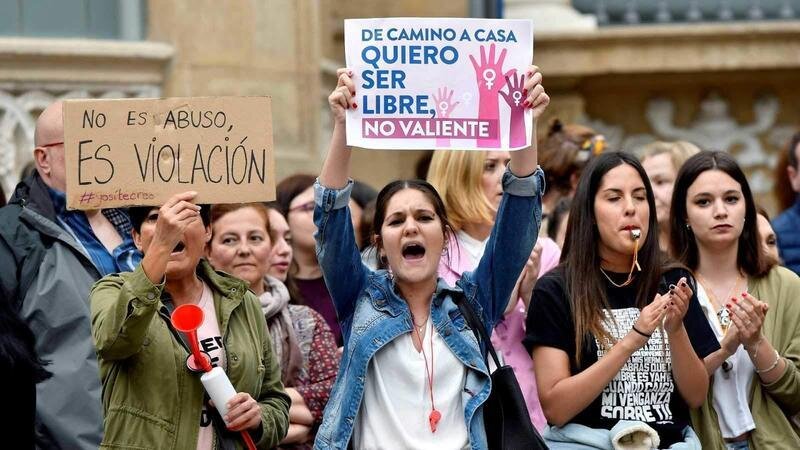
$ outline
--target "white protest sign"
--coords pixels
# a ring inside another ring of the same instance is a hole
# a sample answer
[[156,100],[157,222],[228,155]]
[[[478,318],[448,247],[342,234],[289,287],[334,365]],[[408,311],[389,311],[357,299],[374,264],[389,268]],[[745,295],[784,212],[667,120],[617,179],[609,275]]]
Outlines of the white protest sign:
[[524,106],[525,95],[524,91],[525,72],[533,59],[533,24],[529,20],[415,18],[345,19],[345,40],[346,64],[353,72],[357,108],[347,111],[347,145],[376,149],[421,149],[444,148],[479,150],[501,149],[508,150],[524,148],[530,145],[532,111]]

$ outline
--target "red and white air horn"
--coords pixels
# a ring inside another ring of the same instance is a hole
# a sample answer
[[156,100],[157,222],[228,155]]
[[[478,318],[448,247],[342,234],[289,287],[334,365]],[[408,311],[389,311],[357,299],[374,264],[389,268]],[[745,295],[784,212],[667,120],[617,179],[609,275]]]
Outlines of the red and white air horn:
[[[187,360],[187,365],[193,370],[203,371],[200,381],[222,417],[228,413],[227,402],[237,393],[223,369],[219,367],[212,367],[209,355],[200,350],[197,334],[197,330],[204,320],[203,310],[199,306],[192,304],[187,304],[176,307],[171,316],[171,323],[175,329],[186,334],[191,350],[191,354]],[[243,429],[240,433],[248,449],[255,450],[256,446],[248,432]]]

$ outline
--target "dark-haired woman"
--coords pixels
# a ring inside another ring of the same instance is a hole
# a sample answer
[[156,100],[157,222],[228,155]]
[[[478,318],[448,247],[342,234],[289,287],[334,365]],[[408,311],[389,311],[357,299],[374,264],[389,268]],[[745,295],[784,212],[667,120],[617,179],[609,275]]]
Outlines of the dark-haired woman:
[[610,448],[614,436],[640,430],[649,436],[649,445],[661,448],[700,448],[690,426],[689,407],[699,407],[706,398],[708,383],[702,358],[717,350],[719,346],[692,292],[693,281],[687,271],[667,269],[660,256],[653,192],[643,169],[636,159],[626,153],[604,153],[593,160],[582,175],[572,205],[561,265],[537,281],[533,295],[536,299],[528,313],[526,344],[532,351],[541,404],[551,426],[544,436],[551,448],[581,448],[578,443],[596,446],[588,448]]
[[[175,450],[205,450],[243,447],[239,432],[248,432],[259,448],[273,448],[287,433],[290,398],[283,390],[280,372],[259,301],[243,281],[215,270],[204,258],[205,246],[211,236],[209,207],[192,204],[196,191],[173,195],[161,208],[139,207],[130,209],[133,240],[145,256],[134,271],[106,276],[94,285],[90,296],[93,335],[103,384],[104,432],[102,448],[153,448]],[[212,366],[223,368],[237,393],[227,403],[227,413],[222,417],[217,410],[221,405],[211,405],[198,375],[188,369],[188,345],[171,325],[170,314],[176,308],[187,303],[203,309],[204,320],[197,330],[197,338],[202,350],[208,354]]]
[[[517,279],[535,243],[541,219],[542,172],[537,169],[536,146],[514,152],[503,182],[505,192],[484,254],[476,270],[461,277],[455,288],[438,281],[438,265],[448,241],[453,237],[441,198],[428,183],[418,180],[392,182],[377,197],[373,239],[385,270],[371,271],[362,264],[356,245],[347,205],[352,184],[348,179],[351,151],[346,145],[345,118],[347,109],[356,107],[353,93],[356,89],[349,70],[340,68],[337,89],[328,97],[335,123],[331,145],[316,188],[317,249],[320,263],[341,323],[345,347],[340,369],[315,442],[315,448],[387,448],[441,449],[487,449],[482,406],[490,392],[489,373],[471,329],[467,328],[456,302],[469,302],[490,330],[501,317]],[[526,101],[537,118],[550,101],[541,85],[541,74],[532,66],[524,83],[529,92]]]
[[[292,236],[293,259],[286,284],[290,291],[293,301],[310,307],[321,314],[325,319],[334,335],[338,345],[343,344],[340,327],[329,291],[322,276],[322,272],[316,255],[314,234],[317,229],[313,221],[315,176],[307,174],[295,174],[284,179],[276,186],[277,196],[276,202],[289,225]],[[362,209],[359,203],[352,199],[348,202],[352,212],[353,225],[358,231]],[[365,185],[360,188],[359,197],[368,197],[370,188]]]
[[800,412],[800,333],[797,326],[800,321],[800,280],[788,270],[774,265],[764,255],[758,236],[756,207],[746,177],[733,158],[725,152],[703,152],[688,159],[678,175],[673,196],[671,219],[671,243],[674,254],[695,273],[698,284],[698,296],[704,312],[723,348],[704,359],[708,372],[714,376],[710,400],[692,419],[705,449],[800,449],[798,430],[786,416]]
[[315,249],[314,235],[316,228],[313,222],[314,197],[313,188],[315,176],[307,174],[295,174],[284,179],[276,186],[277,202],[289,225],[293,237],[292,241],[293,255],[286,284],[289,289],[293,302],[311,307],[325,318],[336,339],[338,345],[341,345],[341,332],[331,298],[322,276]]

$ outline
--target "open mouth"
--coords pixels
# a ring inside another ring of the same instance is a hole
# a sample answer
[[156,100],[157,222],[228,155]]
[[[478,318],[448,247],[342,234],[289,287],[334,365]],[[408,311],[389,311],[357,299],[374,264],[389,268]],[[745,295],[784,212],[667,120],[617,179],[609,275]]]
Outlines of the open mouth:
[[173,248],[172,252],[173,254],[182,252],[185,248],[185,244],[181,241]]
[[426,250],[421,244],[417,243],[410,243],[403,246],[402,250],[402,254],[404,259],[413,261],[422,259],[425,255]]

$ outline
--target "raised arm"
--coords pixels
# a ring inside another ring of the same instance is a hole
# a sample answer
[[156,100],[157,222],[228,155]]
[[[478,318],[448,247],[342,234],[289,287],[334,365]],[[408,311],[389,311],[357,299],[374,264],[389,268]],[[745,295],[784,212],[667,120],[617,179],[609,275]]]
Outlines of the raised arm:
[[[152,226],[151,221],[155,220],[155,230],[147,246],[143,260],[133,273],[124,278],[120,276],[107,277],[95,283],[90,296],[92,324],[92,331],[98,355],[106,360],[116,360],[128,358],[140,351],[151,322],[157,314],[159,298],[164,288],[166,269],[170,254],[183,237],[184,230],[195,220],[201,220],[199,213],[200,207],[190,202],[198,193],[191,191],[174,195],[155,213],[148,215],[143,225]],[[142,236],[137,234],[140,245],[145,245]]]
[[317,246],[316,251],[325,282],[334,304],[345,339],[349,334],[349,320],[352,315],[357,297],[365,285],[369,271],[362,263],[356,242],[348,205],[352,183],[349,178],[351,151],[346,144],[346,109],[357,107],[353,101],[355,89],[348,69],[337,69],[339,76],[337,86],[328,98],[334,122],[334,128],[328,152],[318,182],[315,186],[315,201],[314,222],[318,229],[315,237]]
[[524,88],[529,92],[524,104],[533,111],[534,122],[532,126],[531,144],[528,148],[511,152],[511,163],[503,179],[504,196],[497,213],[496,220],[484,253],[474,273],[465,275],[466,281],[476,283],[479,293],[479,298],[488,326],[493,327],[502,316],[518,278],[536,242],[541,222],[541,196],[544,190],[544,177],[541,171],[536,172],[537,166],[536,121],[542,114],[549,103],[549,98],[541,84],[542,76],[536,66],[530,66]]
[[158,314],[158,302],[165,285],[150,282],[141,265],[125,279],[118,275],[107,276],[96,283],[92,289],[90,297],[92,324],[92,332],[97,353],[102,359],[109,361],[126,359],[138,353],[143,347],[143,343],[151,323]]
[[510,152],[510,168],[512,173],[518,177],[526,177],[532,174],[537,167],[538,161],[536,128],[537,120],[543,113],[549,103],[550,99],[546,93],[542,84],[543,77],[538,67],[533,65],[528,68],[524,85],[525,92],[527,92],[527,96],[523,103],[528,108],[532,109],[534,120],[531,133],[531,144],[528,148],[516,151]]

